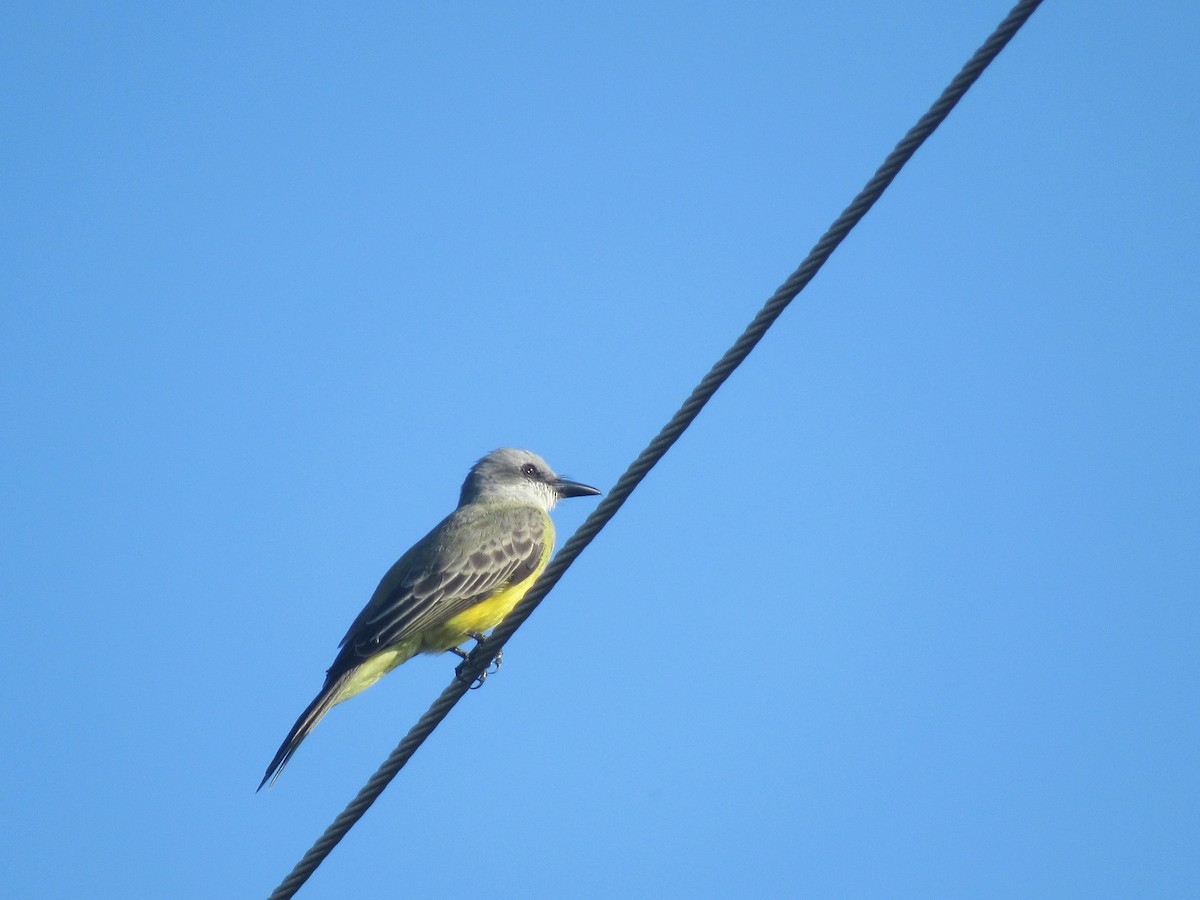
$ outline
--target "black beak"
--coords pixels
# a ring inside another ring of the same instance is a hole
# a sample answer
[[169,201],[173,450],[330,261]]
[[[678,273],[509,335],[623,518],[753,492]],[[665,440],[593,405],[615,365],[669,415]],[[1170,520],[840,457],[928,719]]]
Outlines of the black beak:
[[560,498],[567,498],[600,495],[602,492],[596,488],[582,483],[562,478],[558,478],[551,485],[554,489]]

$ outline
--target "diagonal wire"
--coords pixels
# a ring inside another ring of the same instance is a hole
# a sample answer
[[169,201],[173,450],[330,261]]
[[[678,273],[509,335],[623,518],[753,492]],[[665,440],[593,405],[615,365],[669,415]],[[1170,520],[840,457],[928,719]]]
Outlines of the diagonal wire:
[[624,473],[613,488],[558,553],[518,605],[472,653],[453,680],[350,803],[278,887],[268,900],[290,899],[364,813],[489,664],[511,636],[532,613],[582,551],[614,515],[653,466],[663,457],[718,389],[747,356],[786,307],[815,275],[840,243],[869,210],[924,141],[934,132],[960,99],[1040,4],[1042,0],[1023,0],[1014,7],[933,104],[891,152],[876,173],[820,239],[796,271],[776,291],[725,355],[715,364],[672,418]]

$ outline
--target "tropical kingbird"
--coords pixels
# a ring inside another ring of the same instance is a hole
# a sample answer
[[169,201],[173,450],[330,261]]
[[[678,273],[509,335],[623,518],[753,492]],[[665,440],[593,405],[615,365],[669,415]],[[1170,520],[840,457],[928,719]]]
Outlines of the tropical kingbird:
[[549,513],[559,499],[601,494],[595,487],[558,477],[542,458],[530,451],[506,448],[490,452],[472,467],[462,487],[458,507],[406,553],[386,573],[366,606],[351,624],[327,673],[324,686],[297,720],[268,767],[259,788],[278,777],[302,741],[334,705],[366,689],[384,675],[417,654],[454,651],[469,638],[479,639],[513,609],[548,563],[556,534]]

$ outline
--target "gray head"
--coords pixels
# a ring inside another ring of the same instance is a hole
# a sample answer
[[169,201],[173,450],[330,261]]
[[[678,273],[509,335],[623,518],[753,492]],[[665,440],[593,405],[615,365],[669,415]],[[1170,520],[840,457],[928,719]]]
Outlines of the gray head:
[[487,454],[472,467],[462,487],[459,505],[488,500],[507,500],[551,510],[559,499],[601,494],[596,488],[559,477],[539,455],[527,450],[503,448]]

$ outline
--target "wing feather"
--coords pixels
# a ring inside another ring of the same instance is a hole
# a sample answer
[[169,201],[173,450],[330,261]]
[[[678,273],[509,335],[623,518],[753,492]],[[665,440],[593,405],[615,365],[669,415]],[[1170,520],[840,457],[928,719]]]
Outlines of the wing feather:
[[350,627],[340,645],[342,649],[329,672],[348,669],[385,648],[445,622],[508,585],[517,583],[535,572],[540,563],[545,544],[545,512],[533,507],[503,507],[474,505],[458,509],[421,540],[386,573],[372,597]]

